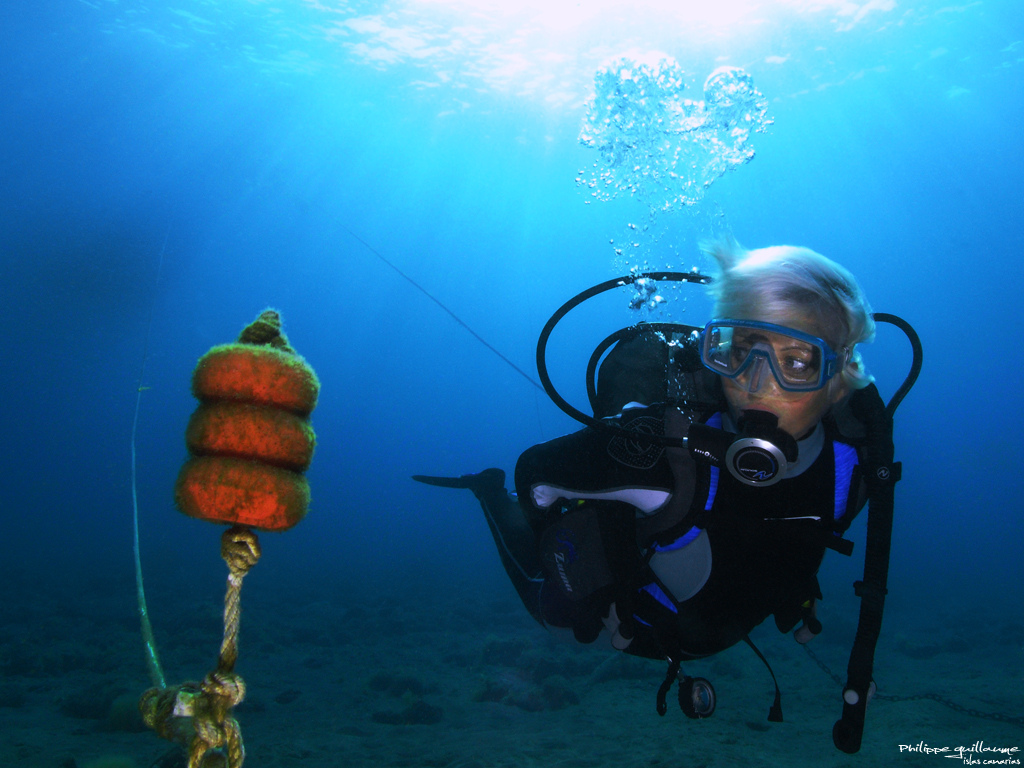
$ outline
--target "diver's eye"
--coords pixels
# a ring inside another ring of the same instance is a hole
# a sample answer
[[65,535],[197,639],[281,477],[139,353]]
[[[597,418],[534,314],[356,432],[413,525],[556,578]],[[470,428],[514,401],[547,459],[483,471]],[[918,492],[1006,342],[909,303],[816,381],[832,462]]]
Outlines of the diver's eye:
[[799,372],[807,370],[809,367],[809,362],[798,358],[789,357],[784,359],[783,363],[786,368],[794,372]]
[[818,367],[815,354],[807,355],[785,355],[780,362],[784,373],[787,377],[791,377],[802,380],[816,376],[818,371]]

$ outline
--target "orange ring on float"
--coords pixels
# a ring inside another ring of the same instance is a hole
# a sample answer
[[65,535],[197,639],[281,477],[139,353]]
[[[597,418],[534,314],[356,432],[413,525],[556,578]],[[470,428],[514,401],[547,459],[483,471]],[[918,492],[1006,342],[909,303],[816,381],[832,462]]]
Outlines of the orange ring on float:
[[308,510],[310,497],[308,484],[304,476],[288,470],[240,458],[217,456],[203,456],[190,459],[182,467],[175,486],[175,500],[180,510],[189,516],[213,522],[247,526],[267,531],[282,531],[292,527],[304,518]]
[[214,347],[200,359],[193,374],[192,387],[194,395],[201,401],[228,400],[280,408],[306,417],[316,406],[320,384],[314,372],[300,356],[273,348],[236,343]]
[[201,404],[190,418],[185,434],[188,451],[196,455],[220,455],[257,460],[298,472],[306,470],[311,463],[315,446],[315,433],[307,420],[288,411],[242,403],[223,401]]

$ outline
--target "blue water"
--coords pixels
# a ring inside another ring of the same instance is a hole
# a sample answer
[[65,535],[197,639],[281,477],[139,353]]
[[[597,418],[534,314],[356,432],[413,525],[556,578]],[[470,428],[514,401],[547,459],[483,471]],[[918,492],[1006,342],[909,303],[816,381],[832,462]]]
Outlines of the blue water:
[[[278,571],[397,588],[409,577],[467,590],[480,578],[504,584],[484,523],[469,502],[408,481],[411,473],[458,474],[497,465],[510,471],[523,448],[574,428],[546,397],[353,236],[364,240],[532,377],[536,336],[549,315],[571,295],[633,266],[707,268],[696,243],[726,231],[750,248],[785,243],[810,246],[855,272],[876,310],[900,314],[918,329],[927,355],[921,379],[896,415],[896,442],[905,477],[897,490],[890,606],[968,616],[980,631],[992,617],[1024,614],[1020,462],[1024,254],[1024,17],[1013,0],[945,4],[919,1],[769,4],[716,21],[682,11],[462,3],[64,1],[6,4],[0,16],[0,304],[6,343],[1,417],[6,444],[0,560],[41,580],[131,575],[130,435],[137,388],[142,385],[137,443],[143,554],[157,581],[187,551],[209,553],[209,572],[217,579],[216,529],[177,514],[170,489],[183,460],[191,367],[210,346],[230,340],[267,305],[281,309],[292,344],[316,368],[322,383],[309,519],[265,545]],[[578,140],[597,69],[615,57],[654,61],[670,55],[687,77],[685,97],[700,100],[704,79],[719,66],[743,67],[765,99],[771,124],[748,139],[757,156],[712,181],[701,201],[650,216],[658,197],[597,199],[575,180],[601,157]],[[606,334],[637,319],[624,295],[593,302],[552,341],[552,372],[564,394],[584,407],[583,370],[590,351]],[[886,397],[896,390],[909,365],[909,348],[898,332],[884,327],[864,355]],[[696,287],[665,303],[673,319],[702,325],[709,305]],[[825,590],[846,595],[858,567],[841,562],[822,571]]]

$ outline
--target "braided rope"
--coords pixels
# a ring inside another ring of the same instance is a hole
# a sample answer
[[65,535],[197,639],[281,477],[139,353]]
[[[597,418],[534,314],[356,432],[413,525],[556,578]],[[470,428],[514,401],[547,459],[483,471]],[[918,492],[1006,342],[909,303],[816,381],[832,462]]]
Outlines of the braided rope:
[[252,567],[258,562],[261,552],[257,536],[251,529],[235,526],[225,531],[221,540],[221,555],[229,568],[228,587],[225,597],[224,624],[225,630],[218,663],[218,672],[231,672],[237,659],[238,651],[238,636],[241,612],[240,599],[242,581]]
[[224,615],[224,635],[216,668],[199,683],[187,683],[171,688],[152,688],[144,693],[139,704],[145,723],[163,738],[188,746],[188,768],[204,768],[215,765],[224,765],[225,756],[227,768],[241,768],[245,757],[244,745],[239,724],[231,715],[231,710],[245,698],[245,682],[233,671],[238,655],[238,636],[241,616],[240,595],[243,579],[259,559],[261,553],[257,535],[250,529],[236,526],[224,531],[221,542],[221,554],[229,569]]

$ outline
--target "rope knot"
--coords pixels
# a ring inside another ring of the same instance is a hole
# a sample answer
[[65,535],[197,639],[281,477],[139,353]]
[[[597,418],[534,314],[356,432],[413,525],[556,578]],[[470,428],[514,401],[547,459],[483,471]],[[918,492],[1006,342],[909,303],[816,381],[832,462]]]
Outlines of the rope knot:
[[208,674],[199,685],[200,691],[193,701],[192,722],[196,733],[190,748],[190,768],[204,765],[204,759],[211,750],[222,748],[228,753],[228,767],[241,768],[241,762],[244,757],[240,728],[236,720],[230,716],[231,709],[244,699],[245,685],[241,677],[233,673],[217,670]]
[[217,705],[229,709],[240,703],[244,698],[246,690],[244,681],[239,675],[229,672],[223,672],[215,670],[207,675],[199,686],[205,695],[218,699]]
[[251,529],[238,526],[227,529],[222,536],[221,545],[221,555],[228,567],[231,574],[239,582],[259,560],[261,551],[257,536]]

